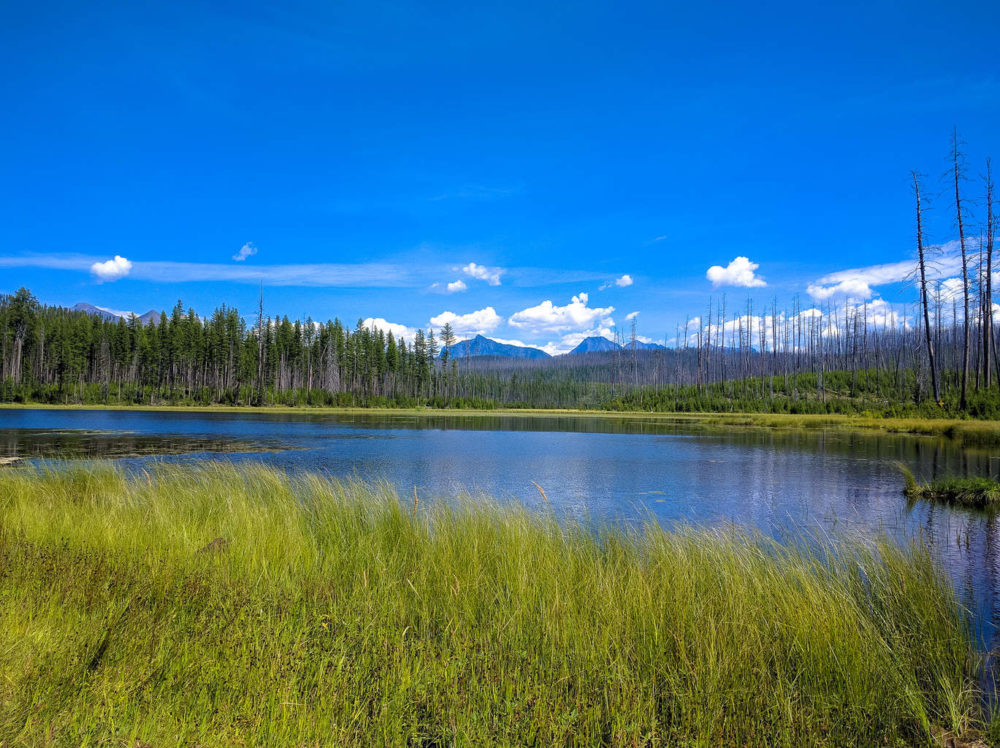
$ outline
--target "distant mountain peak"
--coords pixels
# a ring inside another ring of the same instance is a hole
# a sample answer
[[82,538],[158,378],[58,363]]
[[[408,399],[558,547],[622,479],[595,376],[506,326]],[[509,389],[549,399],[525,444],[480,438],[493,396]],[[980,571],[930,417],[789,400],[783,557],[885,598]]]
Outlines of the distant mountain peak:
[[542,350],[537,348],[504,343],[486,337],[478,333],[474,338],[457,342],[449,348],[442,348],[441,355],[447,350],[450,357],[455,358],[486,356],[494,356],[512,358],[537,359],[549,358],[549,354]]
[[581,341],[578,345],[569,352],[569,355],[620,350],[621,346],[615,342],[602,336],[590,336]]
[[[634,346],[636,350],[666,350],[665,346],[661,344],[653,342],[646,342],[635,340]],[[634,344],[630,341],[626,346],[628,348],[632,348]]]
[[158,323],[160,318],[160,312],[152,309],[141,315],[136,315],[132,312],[112,309],[98,306],[85,302],[79,302],[71,308],[71,311],[83,312],[94,316],[98,316],[110,321],[115,321],[119,319],[129,320],[132,316],[136,316],[138,321],[143,325],[154,324]]

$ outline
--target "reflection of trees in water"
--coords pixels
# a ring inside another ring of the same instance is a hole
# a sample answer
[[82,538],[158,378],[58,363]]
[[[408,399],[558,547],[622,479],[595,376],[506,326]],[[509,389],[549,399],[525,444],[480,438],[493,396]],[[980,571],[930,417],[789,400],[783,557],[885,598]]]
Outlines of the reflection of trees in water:
[[[912,508],[924,514],[919,526],[919,539],[929,544],[943,563],[958,593],[973,614],[977,637],[988,653],[1000,646],[1000,524],[996,514],[956,509],[939,503],[920,502]],[[989,663],[990,672],[984,673],[985,684],[992,686],[991,674],[1000,663],[992,659]]]
[[998,527],[996,515],[985,518],[982,523],[983,539],[983,564],[985,580],[984,588],[990,591],[989,619],[992,624],[992,634],[988,643],[991,649],[998,645],[997,635],[1000,630],[1000,602],[997,598],[998,584],[1000,584],[1000,570],[998,566],[1000,562],[1000,546],[997,542],[996,534]]
[[646,419],[630,416],[521,416],[510,414],[393,414],[379,413],[337,414],[267,413],[265,421],[325,423],[375,429],[390,429],[549,432],[686,436],[738,445],[803,451],[811,453],[834,453],[852,456],[910,460],[919,454],[921,462],[929,456],[932,465],[936,454],[943,467],[955,464],[952,458],[963,453],[976,457],[975,451],[963,449],[958,442],[939,437],[829,429],[777,429],[765,427],[701,424],[684,421],[672,422],[664,418]]

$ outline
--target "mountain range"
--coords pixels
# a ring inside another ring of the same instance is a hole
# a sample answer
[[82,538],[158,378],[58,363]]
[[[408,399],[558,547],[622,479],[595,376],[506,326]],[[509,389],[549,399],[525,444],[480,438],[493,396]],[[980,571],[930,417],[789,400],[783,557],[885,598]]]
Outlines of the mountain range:
[[[634,346],[631,341],[624,346],[602,336],[591,336],[580,342],[574,349],[569,352],[569,355],[630,349]],[[636,340],[634,344],[635,350],[663,350],[665,346],[655,343],[648,343]]]
[[[83,312],[91,315],[98,316],[110,321],[115,321],[119,319],[129,320],[134,314],[134,312],[114,310],[97,306],[84,302],[80,302],[71,308],[71,311]],[[150,310],[141,315],[135,315],[141,325],[156,324],[159,322],[161,312],[154,310]]]
[[[491,356],[528,359],[547,359],[551,355],[538,348],[503,343],[477,334],[474,338],[456,343],[447,349],[451,358]],[[568,355],[605,352],[631,348],[631,343],[623,347],[610,339],[600,336],[585,337]],[[654,343],[635,342],[636,350],[648,350],[663,349],[664,346]],[[446,349],[442,348],[442,356]]]

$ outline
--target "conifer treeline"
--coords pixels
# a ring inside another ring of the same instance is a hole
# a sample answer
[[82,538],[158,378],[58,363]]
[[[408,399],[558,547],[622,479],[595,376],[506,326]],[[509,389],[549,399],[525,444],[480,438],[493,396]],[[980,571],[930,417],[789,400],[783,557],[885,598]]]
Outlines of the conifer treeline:
[[222,306],[204,320],[178,303],[171,312],[144,326],[136,318],[111,320],[101,316],[41,305],[26,288],[0,300],[1,399],[8,400],[147,403],[184,402],[256,405],[269,404],[367,404],[389,399],[405,401],[430,398],[447,392],[449,376],[435,369],[436,341],[420,333],[410,345],[359,323],[352,332],[336,320],[322,325],[307,321],[269,320],[257,328],[249,327],[235,308]]
[[[23,289],[0,299],[0,398],[4,401],[67,403],[396,406],[473,407],[581,407],[631,410],[928,413],[959,413],[998,416],[1000,368],[991,346],[976,346],[970,354],[971,378],[964,408],[961,401],[965,333],[960,305],[934,294],[931,303],[931,339],[937,351],[941,397],[935,398],[916,305],[910,314],[898,314],[879,304],[851,304],[783,313],[775,306],[757,315],[749,304],[730,317],[720,299],[707,317],[678,332],[677,347],[653,351],[636,349],[634,337],[618,340],[624,346],[617,351],[539,360],[440,357],[435,331],[418,331],[413,342],[397,341],[392,334],[358,324],[350,330],[336,320],[321,324],[280,319],[249,327],[236,309],[223,306],[205,319],[179,305],[145,327],[136,318],[116,320],[39,304],[29,291]],[[982,334],[982,317],[970,325],[970,336]]]

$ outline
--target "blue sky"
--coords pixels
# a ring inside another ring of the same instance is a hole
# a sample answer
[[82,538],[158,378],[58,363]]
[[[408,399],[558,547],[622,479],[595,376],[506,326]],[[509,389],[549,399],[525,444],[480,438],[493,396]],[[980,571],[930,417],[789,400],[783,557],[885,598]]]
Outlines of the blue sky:
[[[626,325],[635,311],[641,335],[661,341],[715,297],[782,305],[863,301],[891,304],[913,297],[913,290],[898,281],[914,248],[910,169],[927,174],[929,239],[944,245],[956,236],[944,178],[953,125],[966,143],[970,197],[979,197],[984,160],[1000,143],[999,4],[983,2],[701,3],[143,3],[8,3],[0,11],[0,140],[0,293],[26,285],[45,303],[71,305],[81,300],[124,311],[169,308],[179,299],[205,315],[222,301],[253,314],[262,280],[267,313],[344,319],[375,318],[410,329],[452,320],[462,330],[564,350],[584,334]],[[946,247],[942,275],[955,268]],[[977,233],[982,204],[971,208]]]

